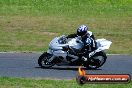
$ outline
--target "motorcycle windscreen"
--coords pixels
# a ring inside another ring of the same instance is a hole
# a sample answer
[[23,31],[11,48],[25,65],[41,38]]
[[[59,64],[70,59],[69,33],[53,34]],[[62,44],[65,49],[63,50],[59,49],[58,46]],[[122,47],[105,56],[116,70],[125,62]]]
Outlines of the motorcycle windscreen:
[[60,45],[58,41],[59,37],[57,37],[53,39],[49,44],[49,48],[55,50],[61,50],[62,48],[63,47],[58,45]]

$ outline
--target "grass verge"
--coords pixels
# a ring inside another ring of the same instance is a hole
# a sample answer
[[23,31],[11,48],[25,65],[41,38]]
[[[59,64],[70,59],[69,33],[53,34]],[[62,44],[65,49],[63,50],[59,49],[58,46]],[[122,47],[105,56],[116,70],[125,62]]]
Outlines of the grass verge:
[[75,80],[50,80],[42,79],[44,80],[40,79],[31,79],[17,78],[1,77],[0,78],[0,88],[131,88],[132,86],[132,82],[131,82],[127,84],[86,84],[82,86],[78,85]]

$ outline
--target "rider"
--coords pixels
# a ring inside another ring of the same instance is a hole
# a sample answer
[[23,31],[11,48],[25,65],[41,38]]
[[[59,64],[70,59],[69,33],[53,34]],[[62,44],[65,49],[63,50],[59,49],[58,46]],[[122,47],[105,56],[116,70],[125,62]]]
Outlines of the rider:
[[80,36],[81,38],[81,40],[84,44],[84,46],[80,53],[84,53],[84,52],[87,48],[88,51],[92,51],[96,49],[96,43],[95,38],[91,31],[88,31],[88,27],[86,25],[82,25],[77,28],[77,33],[71,34],[66,37],[69,38],[74,38]]

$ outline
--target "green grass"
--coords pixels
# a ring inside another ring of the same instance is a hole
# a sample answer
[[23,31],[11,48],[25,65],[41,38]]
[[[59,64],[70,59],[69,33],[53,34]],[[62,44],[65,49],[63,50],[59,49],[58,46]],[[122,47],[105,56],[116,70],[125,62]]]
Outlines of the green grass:
[[127,84],[85,84],[82,86],[77,84],[76,81],[77,80],[54,80],[38,79],[33,79],[17,78],[12,78],[4,77],[0,77],[0,88],[131,88],[132,86],[132,82],[131,82]]
[[75,32],[77,27],[82,24],[84,24],[88,25],[91,31],[93,31],[94,35],[98,38],[105,38],[112,41],[113,42],[111,47],[108,53],[113,53],[118,54],[116,53],[127,54],[132,54],[132,47],[131,49],[132,41],[132,0],[79,0],[0,0],[0,51],[43,51],[47,49],[48,48],[48,44],[51,40],[53,38],[60,35],[65,34],[69,34]]
[[101,16],[102,18],[102,14],[104,16],[108,16],[108,14],[111,18],[111,15],[120,16],[131,16],[131,12],[130,14],[131,9],[131,5],[132,1],[130,0],[82,0],[84,1],[80,0],[1,0],[0,3],[2,7],[1,10],[1,14],[4,15],[22,15],[20,14],[27,15],[43,16],[47,15],[56,16],[60,16],[65,17],[63,16],[70,17],[85,17],[92,16],[92,17]]

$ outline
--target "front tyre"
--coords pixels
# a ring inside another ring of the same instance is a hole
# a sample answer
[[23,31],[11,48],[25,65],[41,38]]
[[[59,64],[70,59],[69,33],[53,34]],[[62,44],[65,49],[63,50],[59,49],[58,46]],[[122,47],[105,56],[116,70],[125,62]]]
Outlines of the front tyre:
[[105,53],[106,52],[104,52],[100,51],[102,52],[98,52],[89,59],[91,60],[87,63],[86,63],[85,67],[88,68],[92,69],[96,69],[100,67],[106,62],[107,57]]
[[38,62],[39,66],[42,68],[49,68],[53,66],[55,64],[51,61],[48,60],[54,55],[52,55],[50,54],[46,52],[45,52],[39,57]]

